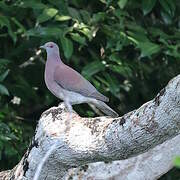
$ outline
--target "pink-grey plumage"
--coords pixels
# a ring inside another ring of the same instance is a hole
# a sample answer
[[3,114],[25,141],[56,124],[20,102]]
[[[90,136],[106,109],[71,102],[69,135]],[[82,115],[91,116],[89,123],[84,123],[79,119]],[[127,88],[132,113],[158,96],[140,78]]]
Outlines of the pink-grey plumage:
[[88,81],[84,78],[77,72],[71,68],[64,64],[60,64],[62,65],[58,65],[55,69],[54,76],[54,80],[61,86],[65,89],[79,93],[87,97],[91,97],[102,101],[109,101],[109,99],[97,91],[95,87]]
[[88,103],[93,104],[104,113],[113,117],[117,117],[118,115],[117,113],[104,103],[105,102],[109,101],[109,99],[96,90],[96,88],[80,74],[76,71],[70,67],[66,65],[61,61],[59,53],[59,49],[57,45],[56,44],[52,42],[48,42],[43,46],[40,47],[46,49],[47,55],[47,60],[45,68],[45,82],[48,88],[55,96],[64,101],[70,111],[71,108],[72,110],[71,105],[83,103]]

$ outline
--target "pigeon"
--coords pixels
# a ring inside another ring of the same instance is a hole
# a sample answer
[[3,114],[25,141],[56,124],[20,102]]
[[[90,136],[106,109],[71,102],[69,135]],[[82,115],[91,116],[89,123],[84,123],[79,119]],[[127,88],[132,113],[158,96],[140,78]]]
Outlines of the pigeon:
[[97,90],[94,86],[79,73],[70,67],[63,63],[60,57],[59,48],[57,44],[53,42],[48,42],[41,46],[39,47],[42,48],[46,50],[47,55],[47,59],[45,67],[45,74],[44,72],[45,83],[50,92],[58,98],[64,101],[65,105],[70,113],[71,111],[72,113],[72,105],[84,103],[92,104],[93,105],[102,112],[108,116],[114,117],[118,117],[118,114],[106,104],[104,103],[109,101],[109,98],[108,98],[99,92]]

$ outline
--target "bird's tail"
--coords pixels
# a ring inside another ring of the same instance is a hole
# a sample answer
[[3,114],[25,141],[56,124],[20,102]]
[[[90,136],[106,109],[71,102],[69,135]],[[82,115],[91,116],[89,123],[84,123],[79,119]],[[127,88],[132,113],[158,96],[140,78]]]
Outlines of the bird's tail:
[[105,114],[109,116],[114,117],[114,118],[119,116],[116,112],[103,102],[99,100],[96,100],[90,103],[94,104],[100,111],[101,111]]

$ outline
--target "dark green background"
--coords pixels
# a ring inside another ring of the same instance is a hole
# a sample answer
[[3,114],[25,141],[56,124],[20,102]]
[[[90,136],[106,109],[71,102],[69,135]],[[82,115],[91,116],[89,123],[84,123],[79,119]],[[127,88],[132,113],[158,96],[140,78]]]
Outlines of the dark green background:
[[[64,62],[78,71],[92,83],[101,92],[110,98],[109,105],[121,115],[139,107],[139,106],[155,97],[159,90],[165,86],[170,79],[179,74],[180,70],[180,0],[71,0],[67,1],[63,0],[1,0],[0,3],[0,116],[0,166],[1,170],[11,168],[20,160],[28,145],[33,134],[38,119],[43,111],[54,105],[57,105],[59,101],[54,97],[50,93],[45,86],[43,75],[44,71],[45,53],[37,55],[38,47],[48,41],[55,41],[60,47],[60,53]],[[80,105],[75,107],[76,111],[83,116],[95,116],[94,112],[86,105]],[[177,169],[173,169],[170,174],[161,179],[176,179],[180,177],[180,173]],[[20,98],[20,104],[13,104],[11,100],[15,97]]]

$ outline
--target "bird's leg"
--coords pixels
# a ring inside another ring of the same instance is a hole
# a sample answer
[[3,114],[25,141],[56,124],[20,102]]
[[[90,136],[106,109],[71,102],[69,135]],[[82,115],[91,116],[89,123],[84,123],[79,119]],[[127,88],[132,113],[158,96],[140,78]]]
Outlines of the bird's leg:
[[66,126],[66,130],[65,131],[69,130],[70,126],[70,122],[72,121],[70,121],[72,118],[73,109],[71,104],[70,103],[68,99],[67,100],[66,98],[64,102],[67,109],[69,113],[68,112],[66,123],[65,122]]
[[67,98],[64,102],[66,107],[67,108],[69,113],[72,113],[73,111],[72,105],[70,103],[68,99]]

